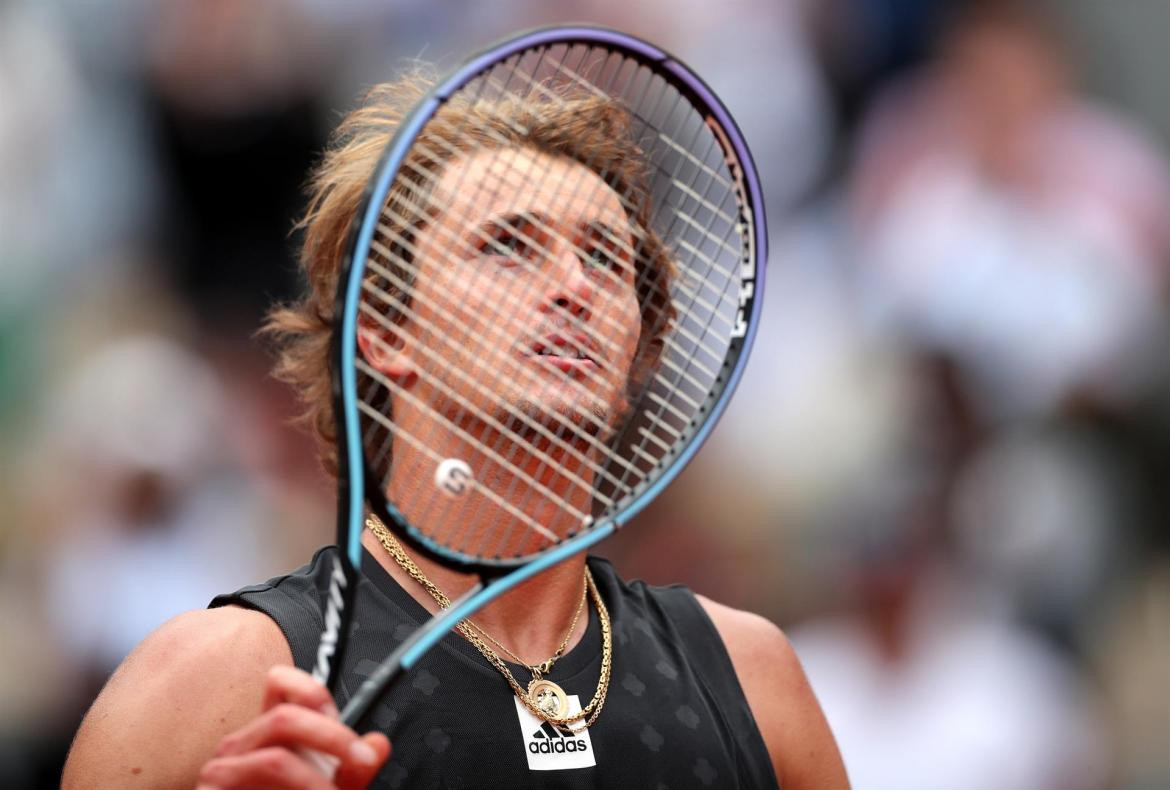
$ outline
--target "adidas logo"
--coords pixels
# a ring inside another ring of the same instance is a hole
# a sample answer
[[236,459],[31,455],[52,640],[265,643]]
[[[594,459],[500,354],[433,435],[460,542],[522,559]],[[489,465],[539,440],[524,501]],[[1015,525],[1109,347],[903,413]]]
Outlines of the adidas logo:
[[[529,769],[535,771],[550,771],[588,768],[596,765],[597,757],[588,729],[578,733],[565,733],[529,712],[518,699],[514,699],[519,727],[517,734],[521,738]],[[568,699],[570,716],[581,711],[578,695],[569,694]]]
[[559,730],[546,721],[532,734],[528,744],[528,750],[533,754],[556,754],[571,753],[588,750],[588,744],[583,738],[576,738]]

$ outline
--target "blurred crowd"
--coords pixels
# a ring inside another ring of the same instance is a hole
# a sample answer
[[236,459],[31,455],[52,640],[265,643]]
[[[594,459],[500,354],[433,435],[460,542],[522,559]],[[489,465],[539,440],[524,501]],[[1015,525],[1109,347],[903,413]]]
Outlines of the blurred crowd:
[[0,625],[0,786],[55,787],[66,746],[92,696],[133,645],[161,622],[220,593],[297,566],[333,535],[333,486],[317,467],[308,438],[291,427],[292,396],[268,377],[269,353],[255,337],[267,306],[297,293],[295,221],[306,173],[333,126],[366,87],[422,60],[444,67],[518,28],[586,20],[636,33],[677,54],[707,79],[741,124],[763,175],[772,240],[764,320],[749,370],[721,426],[679,481],[604,549],[628,576],[687,584],[706,595],[765,614],[785,627],[811,678],[858,790],[1146,790],[1170,785],[1170,446],[1170,121],[1154,100],[1170,56],[1140,30],[1168,29],[1170,5],[1031,0],[700,0],[477,3],[453,0],[115,0],[14,0],[0,5]]

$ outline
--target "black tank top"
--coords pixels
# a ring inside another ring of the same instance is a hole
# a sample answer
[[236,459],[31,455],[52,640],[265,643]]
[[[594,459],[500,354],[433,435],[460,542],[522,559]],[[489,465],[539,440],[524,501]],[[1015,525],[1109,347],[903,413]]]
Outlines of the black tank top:
[[[565,735],[522,710],[505,679],[462,637],[450,633],[375,704],[358,730],[378,728],[390,735],[393,755],[371,787],[378,788],[723,788],[777,788],[773,767],[729,658],[714,626],[689,589],[622,582],[609,562],[591,557],[588,562],[612,618],[614,640],[612,676],[603,711],[585,735]],[[386,655],[430,615],[365,552],[353,627],[336,695],[340,706]],[[215,598],[211,607],[234,604],[262,611],[279,624],[289,643],[297,667],[311,668],[322,628],[321,605],[335,546],[319,550],[310,564],[288,575]],[[583,707],[594,695],[600,674],[601,636],[596,612],[590,606],[590,620],[582,642],[557,662],[549,676]],[[523,686],[530,676],[520,665],[509,666]]]

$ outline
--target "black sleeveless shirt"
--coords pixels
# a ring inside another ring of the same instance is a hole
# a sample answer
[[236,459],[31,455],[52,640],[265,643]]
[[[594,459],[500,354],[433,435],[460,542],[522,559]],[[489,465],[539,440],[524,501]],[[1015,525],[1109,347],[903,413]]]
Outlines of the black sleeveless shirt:
[[[588,562],[613,622],[613,671],[603,711],[584,735],[565,735],[522,710],[506,680],[462,637],[450,633],[374,705],[358,730],[381,729],[392,739],[393,753],[372,788],[594,788],[672,790],[680,788],[777,788],[771,761],[723,644],[712,623],[689,589],[623,582],[608,562],[592,556]],[[340,707],[383,657],[431,616],[365,551],[353,625],[336,696]],[[297,667],[311,669],[323,623],[321,609],[335,546],[320,550],[308,565],[288,575],[215,598],[211,607],[233,604],[259,610],[272,618],[285,633]],[[597,613],[590,607],[590,619],[582,642],[556,663],[549,677],[585,707],[596,690],[600,672],[601,638]],[[509,665],[518,681],[526,686],[529,675],[520,665]]]

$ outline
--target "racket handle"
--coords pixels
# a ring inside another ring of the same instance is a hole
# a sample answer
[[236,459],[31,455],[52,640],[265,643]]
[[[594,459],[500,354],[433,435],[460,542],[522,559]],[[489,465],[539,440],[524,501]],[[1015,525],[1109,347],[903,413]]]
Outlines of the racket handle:
[[334,779],[338,768],[340,764],[340,760],[336,756],[310,748],[297,748],[297,754],[312,765],[313,767],[330,781]]

